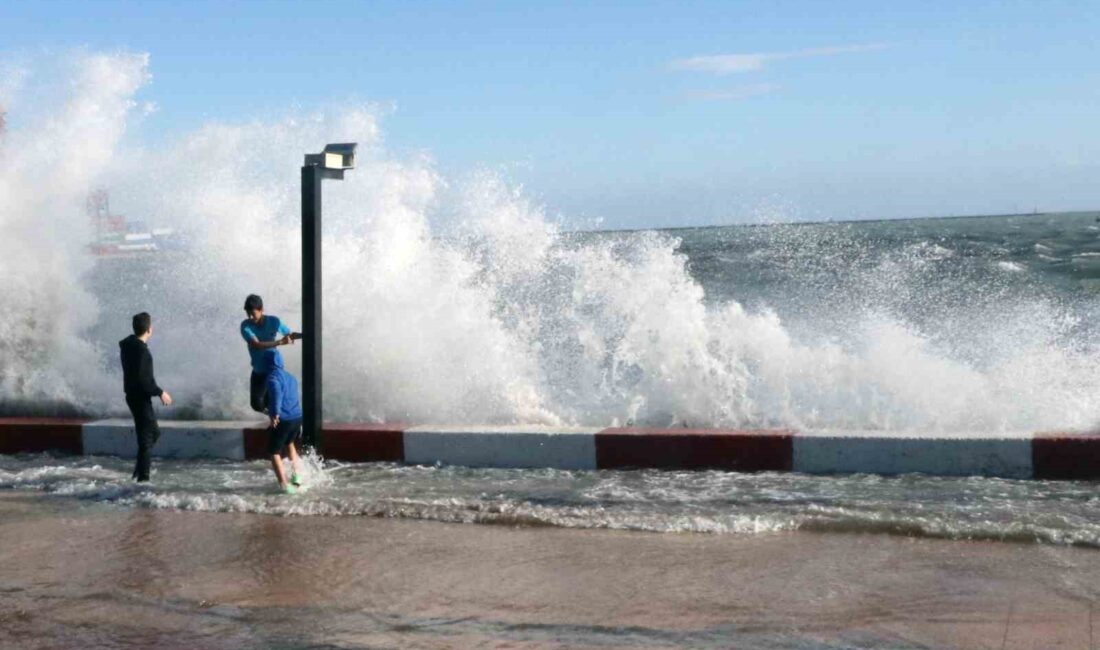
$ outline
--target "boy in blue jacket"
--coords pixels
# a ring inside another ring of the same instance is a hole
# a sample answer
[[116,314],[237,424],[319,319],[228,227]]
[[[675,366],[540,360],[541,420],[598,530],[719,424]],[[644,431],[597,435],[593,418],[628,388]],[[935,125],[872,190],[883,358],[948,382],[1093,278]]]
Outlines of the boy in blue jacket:
[[[303,414],[299,399],[299,386],[297,380],[285,370],[281,355],[273,349],[262,351],[263,366],[266,371],[266,390],[268,398],[268,413],[270,421],[268,450],[276,477],[282,490],[293,495],[300,484],[301,463],[295,444],[301,433]],[[293,468],[293,473],[288,482],[282,462],[282,454],[285,450],[288,454]]]

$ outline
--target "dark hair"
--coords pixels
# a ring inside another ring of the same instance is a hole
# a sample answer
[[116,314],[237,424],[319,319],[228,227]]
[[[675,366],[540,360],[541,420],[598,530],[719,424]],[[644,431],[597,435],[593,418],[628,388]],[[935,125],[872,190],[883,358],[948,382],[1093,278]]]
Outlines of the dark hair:
[[132,317],[132,325],[133,331],[136,336],[142,336],[150,330],[151,326],[151,316],[146,312],[142,312]]
[[263,302],[261,297],[254,294],[250,294],[245,298],[244,308],[246,311],[263,310]]

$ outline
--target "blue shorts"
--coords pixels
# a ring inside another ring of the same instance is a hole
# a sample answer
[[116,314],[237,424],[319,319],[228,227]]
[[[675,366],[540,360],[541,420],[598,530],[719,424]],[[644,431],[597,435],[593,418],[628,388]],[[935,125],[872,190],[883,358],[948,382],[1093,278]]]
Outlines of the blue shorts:
[[301,418],[290,420],[281,420],[276,427],[268,429],[268,445],[267,450],[269,455],[273,456],[280,453],[290,444],[296,442],[300,438],[303,419]]

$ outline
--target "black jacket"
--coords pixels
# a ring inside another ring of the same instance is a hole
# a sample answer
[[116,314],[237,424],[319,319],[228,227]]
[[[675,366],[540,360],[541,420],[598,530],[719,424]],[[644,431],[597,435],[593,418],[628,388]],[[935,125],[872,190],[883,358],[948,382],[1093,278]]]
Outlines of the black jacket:
[[122,366],[124,377],[124,390],[128,398],[149,398],[162,395],[163,391],[156,383],[153,370],[153,360],[147,345],[134,334],[119,342]]

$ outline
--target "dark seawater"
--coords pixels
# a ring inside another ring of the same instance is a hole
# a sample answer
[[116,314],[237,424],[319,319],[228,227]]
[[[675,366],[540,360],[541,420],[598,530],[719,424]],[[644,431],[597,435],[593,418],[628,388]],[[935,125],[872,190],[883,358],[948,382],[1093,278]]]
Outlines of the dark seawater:
[[850,312],[864,310],[884,312],[929,331],[945,318],[977,312],[996,313],[1022,304],[1045,302],[1078,316],[1081,321],[1069,335],[1084,338],[1091,334],[1100,286],[1100,212],[1081,213],[786,225],[668,231],[681,239],[680,251],[689,258],[692,275],[704,286],[710,301],[737,300],[748,307],[771,308],[795,322],[807,318],[843,323]]

